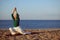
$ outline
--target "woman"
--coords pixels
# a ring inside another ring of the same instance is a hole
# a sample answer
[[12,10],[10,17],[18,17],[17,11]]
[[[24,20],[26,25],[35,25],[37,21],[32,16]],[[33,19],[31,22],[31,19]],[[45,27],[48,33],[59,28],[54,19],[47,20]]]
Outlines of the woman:
[[[12,35],[15,35],[16,33],[17,32],[21,34],[27,34],[25,33],[24,32],[19,26],[19,22],[20,20],[18,12],[17,14],[17,9],[15,7],[13,10],[12,17],[14,25],[14,27],[13,28],[9,28],[10,31]],[[15,33],[15,31],[16,31],[16,32]]]

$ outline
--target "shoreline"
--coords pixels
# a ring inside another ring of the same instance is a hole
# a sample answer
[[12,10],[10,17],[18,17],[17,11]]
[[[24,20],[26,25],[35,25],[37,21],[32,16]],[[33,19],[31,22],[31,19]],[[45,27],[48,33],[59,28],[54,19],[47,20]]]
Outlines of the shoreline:
[[[25,30],[60,30],[60,28],[42,28],[40,29],[22,29]],[[8,30],[10,28],[0,28],[0,30]]]

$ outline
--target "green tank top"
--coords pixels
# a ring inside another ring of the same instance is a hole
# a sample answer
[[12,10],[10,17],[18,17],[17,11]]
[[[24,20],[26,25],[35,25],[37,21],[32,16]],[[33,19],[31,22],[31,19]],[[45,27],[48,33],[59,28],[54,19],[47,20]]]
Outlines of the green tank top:
[[20,15],[16,14],[17,15],[16,20],[14,18],[12,13],[13,22],[14,26],[15,27],[19,26],[19,19],[20,21],[19,16]]
[[18,21],[19,20],[14,20],[14,27],[17,27]]

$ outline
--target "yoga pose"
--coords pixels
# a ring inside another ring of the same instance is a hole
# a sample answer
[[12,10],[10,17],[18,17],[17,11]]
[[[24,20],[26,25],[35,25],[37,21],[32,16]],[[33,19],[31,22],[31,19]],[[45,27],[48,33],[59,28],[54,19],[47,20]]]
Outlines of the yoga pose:
[[14,8],[11,16],[12,16],[13,22],[14,27],[12,28],[10,27],[9,29],[12,35],[15,35],[16,33],[17,32],[21,34],[30,34],[28,33],[30,32],[26,33],[20,28],[19,23],[20,20],[19,15],[17,12],[17,10],[18,9]]

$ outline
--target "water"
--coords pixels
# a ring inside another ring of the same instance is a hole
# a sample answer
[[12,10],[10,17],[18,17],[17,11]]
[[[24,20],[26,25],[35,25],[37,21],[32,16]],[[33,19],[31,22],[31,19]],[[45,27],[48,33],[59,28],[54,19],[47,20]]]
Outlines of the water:
[[[24,29],[41,29],[54,28],[60,28],[60,20],[21,20],[20,23],[21,28]],[[0,20],[0,28],[6,28],[13,27],[13,21],[11,20]]]

